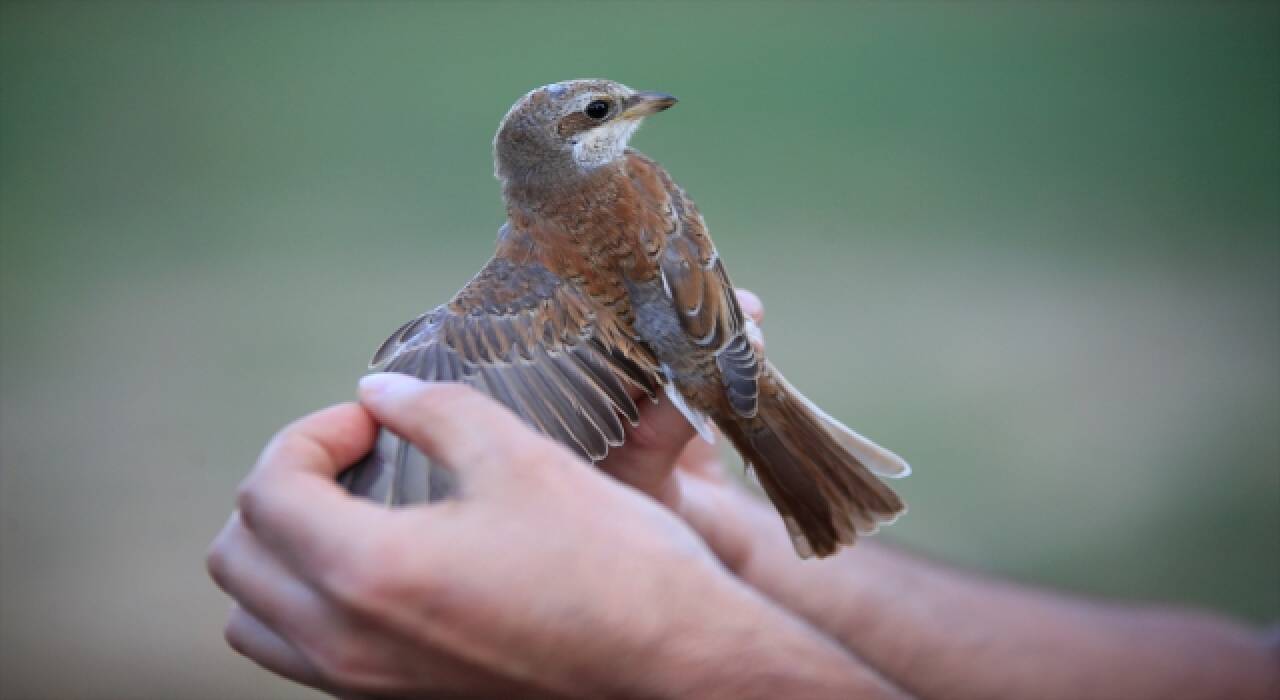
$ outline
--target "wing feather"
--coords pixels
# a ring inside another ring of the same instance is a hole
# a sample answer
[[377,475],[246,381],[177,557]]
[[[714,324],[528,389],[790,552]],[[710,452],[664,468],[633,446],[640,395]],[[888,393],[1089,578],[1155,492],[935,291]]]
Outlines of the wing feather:
[[592,380],[599,391],[608,397],[613,406],[625,416],[631,425],[637,425],[639,420],[638,409],[624,385],[617,381],[614,371],[608,364],[608,360],[606,356],[590,347],[577,347],[568,352],[568,357],[583,370],[584,376]]
[[[401,325],[376,351],[370,367],[407,374],[427,380],[464,382],[493,397],[535,428],[590,460],[600,460],[625,438],[622,416],[635,425],[639,414],[630,392],[636,388],[653,397],[662,383],[656,360],[620,326],[609,310],[597,308],[577,286],[558,277],[536,260],[515,260],[502,249],[450,302]],[[425,487],[440,480],[407,473],[421,470],[425,460],[412,446],[383,444],[343,479],[357,493],[367,484],[377,484],[379,498],[394,504],[426,499]],[[390,473],[359,474],[381,468]]]
[[758,411],[759,379],[763,371],[763,362],[749,339],[745,317],[737,301],[733,286],[696,208],[683,191],[657,165],[652,165],[655,173],[663,182],[671,219],[671,229],[658,260],[659,273],[676,309],[682,326],[694,342],[713,351],[732,410],[745,417],[754,417]]

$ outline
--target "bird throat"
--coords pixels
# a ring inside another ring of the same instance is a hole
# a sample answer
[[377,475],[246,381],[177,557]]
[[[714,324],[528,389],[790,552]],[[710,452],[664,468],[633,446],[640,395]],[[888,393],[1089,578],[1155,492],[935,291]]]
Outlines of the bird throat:
[[585,169],[577,167],[547,168],[519,178],[511,177],[503,179],[503,196],[509,215],[514,217],[517,212],[536,218],[558,215],[574,207],[593,208],[607,203],[626,177],[622,158],[595,168]]

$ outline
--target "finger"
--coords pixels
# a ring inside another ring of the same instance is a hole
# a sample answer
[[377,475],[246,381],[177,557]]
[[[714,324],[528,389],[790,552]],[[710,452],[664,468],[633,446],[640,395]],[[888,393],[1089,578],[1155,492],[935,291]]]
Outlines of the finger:
[[270,552],[243,526],[238,513],[233,513],[227,524],[214,542],[207,557],[207,568],[215,583],[255,618],[289,636],[297,637],[312,631],[307,627],[325,619],[329,612],[325,602]]
[[598,466],[616,478],[670,505],[670,477],[678,456],[695,435],[694,429],[671,401],[641,405],[639,425],[630,428],[624,445],[612,451]]
[[760,327],[755,321],[748,317],[745,324],[745,330],[748,340],[758,355],[763,354],[765,349],[765,342],[763,333]]
[[319,475],[330,481],[372,448],[376,426],[369,413],[355,403],[343,403],[317,411],[294,422],[279,432],[265,448],[258,462],[257,471],[274,469],[301,470]]
[[376,532],[390,516],[390,512],[364,500],[351,497],[333,479],[372,446],[375,425],[368,413],[356,404],[343,404],[310,415],[283,429],[268,445],[250,477],[241,486],[237,500],[243,524],[265,548],[296,573],[315,583],[319,574],[360,550],[369,532]]
[[724,466],[720,448],[723,443],[723,437],[718,428],[715,430],[716,440],[714,444],[701,440],[691,440],[676,459],[677,468],[685,472],[704,478],[718,479],[724,476]]
[[753,293],[744,289],[735,290],[739,304],[746,316],[745,331],[750,342],[758,354],[763,353],[765,348],[764,336],[760,326],[764,318],[764,308],[760,299]]
[[468,489],[483,491],[494,485],[506,483],[520,474],[512,465],[545,461],[539,456],[552,449],[564,451],[548,439],[535,433],[521,420],[502,405],[466,385],[450,382],[425,382],[401,374],[384,373],[367,375],[360,382],[360,398],[379,423],[413,443],[429,457],[458,472],[468,483]]
[[233,609],[224,633],[227,642],[234,650],[268,670],[295,682],[324,690],[323,676],[305,656],[281,636],[260,620],[237,604]]
[[758,324],[762,324],[764,319],[764,307],[763,303],[759,297],[751,291],[739,288],[734,291],[740,307],[746,315]]

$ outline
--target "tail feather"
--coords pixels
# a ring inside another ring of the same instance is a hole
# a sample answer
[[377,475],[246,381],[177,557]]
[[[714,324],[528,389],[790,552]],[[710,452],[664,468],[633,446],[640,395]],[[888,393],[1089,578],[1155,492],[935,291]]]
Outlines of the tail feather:
[[828,414],[797,390],[779,373],[774,370],[774,377],[780,385],[820,419],[824,426],[836,441],[876,475],[891,478],[902,478],[910,475],[911,471],[909,464],[898,455],[876,444],[848,427]]
[[904,461],[830,418],[796,390],[767,362],[761,378],[758,414],[748,419],[735,415],[717,420],[722,430],[756,472],[765,491],[782,516],[798,554],[803,557],[832,555],[843,545],[852,545],[860,534],[870,534],[906,510],[900,498],[872,472],[901,477],[910,470]]

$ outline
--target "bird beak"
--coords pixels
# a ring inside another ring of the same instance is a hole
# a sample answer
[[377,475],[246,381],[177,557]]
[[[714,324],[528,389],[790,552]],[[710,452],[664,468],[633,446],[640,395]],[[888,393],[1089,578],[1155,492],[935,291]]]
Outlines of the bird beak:
[[623,101],[623,109],[619,116],[624,119],[639,119],[667,109],[674,105],[678,100],[673,96],[668,94],[655,92],[637,92]]

